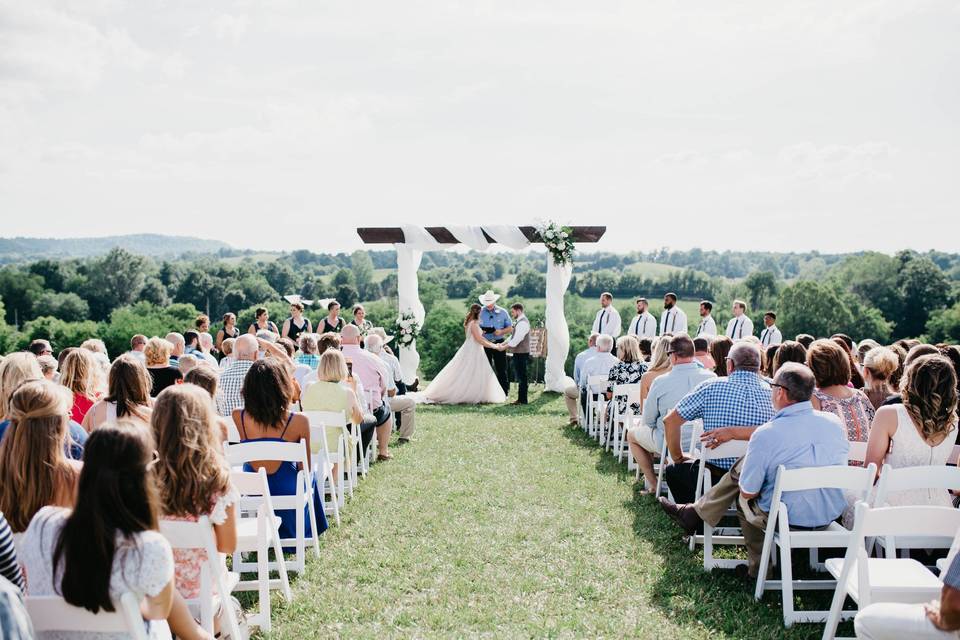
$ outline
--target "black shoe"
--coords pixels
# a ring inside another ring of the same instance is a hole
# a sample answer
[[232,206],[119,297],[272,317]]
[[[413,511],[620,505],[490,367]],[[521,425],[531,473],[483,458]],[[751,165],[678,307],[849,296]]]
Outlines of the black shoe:
[[702,524],[702,520],[695,510],[692,504],[686,504],[678,505],[664,497],[660,497],[659,502],[662,508],[669,517],[683,530],[686,535],[693,535]]
[[408,438],[398,438],[397,443],[399,445],[404,445],[409,443],[412,441]]
[[757,576],[753,575],[750,575],[748,565],[738,565],[734,567],[734,574],[736,578],[748,584],[754,584],[757,580]]
[[511,403],[513,405],[526,405],[529,403],[525,401],[523,401],[518,400]]

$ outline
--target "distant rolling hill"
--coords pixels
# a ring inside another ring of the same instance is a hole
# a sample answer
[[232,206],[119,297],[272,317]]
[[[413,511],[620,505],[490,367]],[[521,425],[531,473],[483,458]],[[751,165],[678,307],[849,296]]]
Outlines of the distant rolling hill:
[[232,249],[229,244],[219,241],[189,237],[154,234],[134,234],[132,235],[81,238],[0,238],[0,263],[8,263],[47,258],[72,258],[87,257],[105,254],[116,246],[137,254],[158,257],[172,257],[187,253],[209,254]]

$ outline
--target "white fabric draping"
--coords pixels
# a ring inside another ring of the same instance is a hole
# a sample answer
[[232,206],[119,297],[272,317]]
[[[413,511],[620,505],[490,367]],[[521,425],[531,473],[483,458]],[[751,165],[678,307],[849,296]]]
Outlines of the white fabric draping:
[[545,390],[561,393],[574,381],[565,372],[565,364],[569,351],[569,331],[564,312],[564,296],[572,275],[572,264],[557,265],[548,253],[547,258],[548,264],[546,280],[546,316],[545,320],[547,332],[547,356],[545,366]]
[[490,244],[484,235],[482,227],[460,226],[447,226],[447,228],[459,242],[476,251],[486,251]]
[[[402,229],[404,236],[404,241],[402,245],[422,250],[442,250],[446,247],[440,243],[423,227],[412,225],[404,225]],[[398,242],[397,247],[402,246]]]
[[482,229],[492,238],[498,243],[514,250],[522,250],[529,246],[530,242],[517,226],[501,225],[483,226]]
[[[423,251],[410,245],[402,243],[396,243],[398,270],[398,303],[400,313],[412,313],[422,328],[425,316],[425,310],[419,298],[417,273],[422,259]],[[415,381],[420,360],[419,354],[416,348],[416,340],[409,345],[400,347],[399,354],[403,380],[405,384],[411,384]]]

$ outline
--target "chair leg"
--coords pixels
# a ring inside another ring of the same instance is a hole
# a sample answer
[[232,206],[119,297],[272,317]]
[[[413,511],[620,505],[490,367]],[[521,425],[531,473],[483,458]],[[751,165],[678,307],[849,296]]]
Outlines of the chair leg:
[[284,598],[288,602],[292,602],[292,592],[290,587],[288,574],[280,540],[279,535],[275,529],[271,533],[274,553],[276,560],[276,564],[281,583],[281,587]]
[[783,616],[785,627],[791,627],[796,619],[793,597],[792,562],[791,549],[788,545],[781,542],[780,548],[781,564],[781,589]]
[[269,549],[266,536],[266,520],[264,519],[259,524],[264,528],[258,538],[257,562],[258,570],[259,612],[259,626],[262,631],[267,632],[271,631],[270,581],[269,560]]

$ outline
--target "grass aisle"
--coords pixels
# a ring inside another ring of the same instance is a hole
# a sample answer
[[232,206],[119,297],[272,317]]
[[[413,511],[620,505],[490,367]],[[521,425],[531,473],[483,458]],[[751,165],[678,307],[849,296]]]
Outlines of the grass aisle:
[[556,396],[535,394],[530,407],[421,407],[415,443],[394,450],[395,460],[378,465],[343,514],[343,523],[326,533],[319,562],[313,557],[306,575],[294,581],[295,601],[287,606],[276,599],[274,637],[296,639],[319,637],[563,637],[740,638],[819,637],[822,625],[800,625],[791,630],[783,630],[778,598],[770,597],[758,605],[744,586],[722,571],[707,577],[652,499],[636,496],[632,477],[577,430],[566,427],[562,401]]

